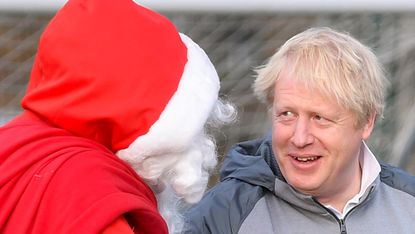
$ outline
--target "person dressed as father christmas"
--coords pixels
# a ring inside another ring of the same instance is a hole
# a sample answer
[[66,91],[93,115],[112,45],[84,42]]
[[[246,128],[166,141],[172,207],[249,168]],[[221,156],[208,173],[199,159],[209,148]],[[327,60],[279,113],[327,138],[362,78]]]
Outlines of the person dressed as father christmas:
[[215,143],[209,133],[209,127],[216,127],[231,120],[234,116],[232,106],[218,98],[219,78],[211,62],[203,50],[188,37],[179,33],[168,19],[129,0],[69,0],[57,13],[48,25],[41,36],[27,91],[22,101],[23,113],[0,128],[0,234],[34,234],[153,233],[157,234],[179,232],[181,223],[180,204],[195,203],[200,199],[207,185],[210,170],[216,165]]

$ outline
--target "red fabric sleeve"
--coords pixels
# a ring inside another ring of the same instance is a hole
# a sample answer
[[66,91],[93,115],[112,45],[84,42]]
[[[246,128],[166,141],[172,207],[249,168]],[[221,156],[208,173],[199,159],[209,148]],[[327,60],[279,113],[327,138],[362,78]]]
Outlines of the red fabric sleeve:
[[31,233],[36,234],[99,234],[120,216],[127,217],[130,225],[135,233],[156,234],[168,234],[167,226],[157,209],[157,201],[152,191],[138,175],[134,172],[132,168],[118,158],[110,151],[101,145],[85,139],[73,136],[62,130],[53,128],[44,124],[27,121],[21,122],[16,122],[0,128],[0,140],[2,147],[0,154],[0,233],[21,234]]

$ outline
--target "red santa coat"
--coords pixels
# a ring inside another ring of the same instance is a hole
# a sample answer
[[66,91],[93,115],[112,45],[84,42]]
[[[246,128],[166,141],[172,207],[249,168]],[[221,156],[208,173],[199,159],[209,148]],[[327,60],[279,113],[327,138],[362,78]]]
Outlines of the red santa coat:
[[150,189],[129,166],[115,156],[111,151],[94,141],[74,136],[65,130],[53,127],[38,120],[35,117],[25,114],[0,129],[0,141],[2,145],[0,153],[0,233],[26,234],[31,233],[45,234],[50,233],[99,233],[119,216],[125,214],[133,226],[142,233],[167,233],[166,225],[158,213],[155,197]]
[[[215,107],[219,90],[219,78],[212,64],[204,51],[187,37],[179,34],[173,24],[166,18],[129,0],[70,0],[55,15],[42,34],[26,94],[22,101],[24,114],[0,129],[0,234],[98,233],[125,217],[136,233],[167,233],[167,226],[157,210],[156,200],[151,190],[130,167],[114,155],[116,154],[134,167],[150,155],[169,154],[173,149],[177,153],[189,146],[195,137],[200,135],[208,117]],[[204,167],[202,160],[198,166]]]

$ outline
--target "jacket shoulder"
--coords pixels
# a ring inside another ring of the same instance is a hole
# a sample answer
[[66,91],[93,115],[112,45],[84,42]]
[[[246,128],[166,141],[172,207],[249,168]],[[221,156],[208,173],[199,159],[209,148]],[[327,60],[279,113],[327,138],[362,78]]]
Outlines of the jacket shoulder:
[[195,233],[214,234],[219,233],[224,234],[233,233],[237,233],[242,223],[251,211],[257,202],[264,194],[266,189],[260,186],[250,184],[237,179],[227,179],[214,187],[205,194],[201,201],[188,211],[185,216],[185,224],[183,233],[188,234]]
[[380,176],[381,181],[389,186],[409,194],[413,196],[415,196],[415,176],[412,175],[399,168],[393,166],[382,162],[380,163],[381,167],[381,171]]

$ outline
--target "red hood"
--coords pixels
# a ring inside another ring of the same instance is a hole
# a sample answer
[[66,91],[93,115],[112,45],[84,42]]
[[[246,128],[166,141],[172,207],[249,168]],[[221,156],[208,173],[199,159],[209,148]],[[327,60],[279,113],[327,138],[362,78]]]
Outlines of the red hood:
[[138,137],[146,133],[159,116],[169,100],[176,90],[186,62],[187,49],[181,40],[175,28],[168,19],[144,8],[129,0],[112,1],[108,0],[93,1],[83,0],[74,0],[68,2],[51,21],[42,35],[26,95],[22,101],[23,108],[35,114],[49,123],[65,129],[77,135],[100,142],[114,152],[127,147]]

